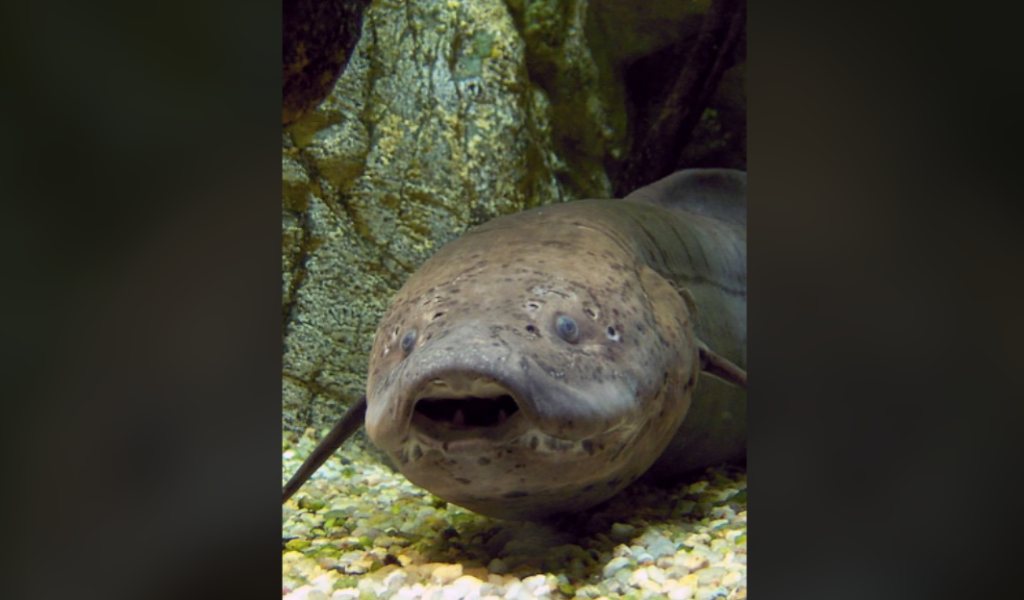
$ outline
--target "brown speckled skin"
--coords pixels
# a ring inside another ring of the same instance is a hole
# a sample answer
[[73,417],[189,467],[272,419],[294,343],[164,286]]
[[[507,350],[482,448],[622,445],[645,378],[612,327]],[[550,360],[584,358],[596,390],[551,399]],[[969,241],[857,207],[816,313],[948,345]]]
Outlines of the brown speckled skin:
[[[665,477],[745,456],[745,395],[710,377],[699,378],[698,340],[745,369],[746,308],[745,173],[731,171],[682,171],[620,200],[580,201],[540,208],[487,222],[444,247],[410,278],[391,303],[378,331],[369,364],[367,432],[411,481],[445,499],[480,513],[503,518],[539,518],[581,510],[607,499],[646,472],[659,457],[667,457],[653,470]],[[503,426],[468,430],[439,439],[429,425],[413,418],[415,401],[430,382],[441,380],[464,396],[498,388],[514,397],[520,409]],[[567,342],[554,329],[558,315],[568,315],[578,324],[578,340]],[[402,339],[415,329],[415,343],[403,350]]]

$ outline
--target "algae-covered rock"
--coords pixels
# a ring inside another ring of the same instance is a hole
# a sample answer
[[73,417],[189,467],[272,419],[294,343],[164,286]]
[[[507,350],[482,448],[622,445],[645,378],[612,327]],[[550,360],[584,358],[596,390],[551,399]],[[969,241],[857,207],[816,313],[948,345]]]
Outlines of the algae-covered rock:
[[[743,0],[696,0],[688,3],[659,0],[637,0],[627,3],[614,0],[590,0],[587,15],[587,38],[601,77],[600,96],[607,106],[606,113],[617,116],[621,129],[620,151],[610,154],[605,164],[618,192],[625,193],[653,179],[629,181],[621,171],[650,141],[648,128],[666,108],[673,108],[669,95],[683,71],[695,57],[696,50],[713,4],[718,10],[720,23],[728,22],[733,15],[743,24]],[[689,140],[679,155],[667,157],[676,168],[709,167],[746,168],[745,65],[745,26],[741,26],[737,42],[729,43],[727,27],[717,27],[707,46],[713,51],[723,47],[721,82],[706,81],[699,77],[692,80],[697,89],[683,89],[698,98],[709,92],[706,106],[694,107],[697,124],[689,131],[670,131],[668,135]],[[689,107],[678,105],[674,110],[683,111]],[[706,90],[701,84],[710,84]]]
[[[549,97],[552,128],[552,146],[560,161],[559,177],[572,197],[611,197],[613,188],[624,194],[621,172],[635,152],[630,149],[644,146],[644,128],[651,123],[653,115],[664,109],[664,100],[690,58],[712,4],[711,0],[684,2],[670,0],[506,0],[526,45],[527,65],[531,80]],[[670,161],[681,167],[710,166],[745,168],[745,53],[742,47],[730,57],[720,90],[712,95],[696,126],[683,153]]]
[[609,87],[596,62],[587,35],[588,0],[509,0],[508,5],[526,45],[526,58],[531,80],[550,99],[551,143],[560,160],[559,175],[569,194],[578,198],[611,198],[612,186],[604,165],[607,156],[621,154],[626,130],[625,115],[610,98],[617,91]]
[[285,0],[283,6],[282,123],[287,124],[295,122],[322,101],[331,90],[338,76],[344,69],[360,35],[363,11],[370,0]]
[[294,430],[335,420],[345,405],[363,394],[366,363],[376,325],[388,301],[407,276],[440,246],[472,225],[538,204],[567,199],[554,173],[557,159],[551,151],[547,99],[527,77],[524,44],[501,0],[408,2],[376,1],[365,11],[362,36],[343,75],[320,107],[288,129],[283,151],[284,241],[284,380],[285,426]]

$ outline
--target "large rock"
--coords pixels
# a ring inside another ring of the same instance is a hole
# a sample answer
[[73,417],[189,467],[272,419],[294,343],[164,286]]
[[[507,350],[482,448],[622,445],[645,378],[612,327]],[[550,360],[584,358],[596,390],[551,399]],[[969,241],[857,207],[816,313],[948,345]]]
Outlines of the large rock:
[[331,91],[339,75],[343,71],[360,36],[363,11],[370,0],[285,0],[283,4],[282,123],[286,125],[296,121],[318,105]]
[[409,274],[441,245],[471,225],[543,202],[566,199],[555,175],[557,158],[551,151],[546,95],[530,84],[525,66],[524,44],[501,0],[452,1],[424,0],[411,2],[375,2],[366,10],[362,38],[335,89],[319,108],[287,130],[284,142],[283,322],[285,426],[293,430],[334,420],[345,404],[363,394],[366,360],[378,320],[391,296]]

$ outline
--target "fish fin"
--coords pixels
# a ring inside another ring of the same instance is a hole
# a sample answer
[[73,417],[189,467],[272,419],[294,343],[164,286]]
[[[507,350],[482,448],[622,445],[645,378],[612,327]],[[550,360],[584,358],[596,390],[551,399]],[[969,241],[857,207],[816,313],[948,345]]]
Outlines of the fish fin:
[[702,371],[726,382],[746,389],[746,383],[747,375],[746,371],[732,362],[711,350],[703,342],[699,342],[699,349]]
[[674,173],[630,193],[625,199],[659,205],[671,209],[679,209],[698,214],[746,225],[746,172],[732,169],[686,169]]
[[680,286],[672,286],[683,299],[686,304],[689,311],[690,319],[695,322],[698,314],[698,309],[696,300],[690,291],[684,287]]
[[283,489],[283,503],[287,501],[319,468],[342,444],[364,424],[367,406],[366,397],[363,396],[347,410],[330,432],[321,440],[313,451],[296,471]]
[[[679,313],[685,313],[690,323],[695,323],[697,315],[697,303],[691,292],[682,286],[675,286],[647,267],[641,274],[641,280],[647,294],[661,306],[666,303]],[[702,340],[697,340],[701,371],[736,386],[746,389],[746,371],[728,359],[714,352]],[[667,323],[665,317],[657,318],[657,311],[656,316],[660,326],[665,327]],[[677,335],[681,334],[682,325],[671,330]],[[682,299],[682,305],[677,301]]]

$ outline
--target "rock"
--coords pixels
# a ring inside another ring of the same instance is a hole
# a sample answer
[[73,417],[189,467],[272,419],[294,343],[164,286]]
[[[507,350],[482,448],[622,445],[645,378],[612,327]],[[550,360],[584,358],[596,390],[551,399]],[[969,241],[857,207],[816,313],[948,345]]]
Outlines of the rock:
[[613,523],[609,536],[612,540],[621,543],[629,542],[635,534],[636,529],[632,525],[620,523]]
[[508,565],[502,559],[498,558],[493,558],[488,564],[487,568],[490,573],[499,574],[503,574],[508,573],[509,569]]
[[360,36],[363,11],[370,0],[285,0],[283,4],[282,124],[293,123],[319,104],[330,92],[337,78],[347,64],[352,51]]
[[483,582],[475,577],[469,576],[460,576],[451,583],[450,587],[445,588],[442,596],[443,600],[460,600],[468,598],[479,598],[481,589]]
[[431,581],[438,584],[448,584],[463,576],[463,568],[461,564],[444,564],[442,565],[437,565],[433,570],[431,574]]
[[364,392],[366,359],[381,313],[403,280],[441,245],[471,225],[543,202],[559,202],[567,197],[556,176],[546,96],[532,84],[526,69],[524,44],[502,0],[463,2],[425,0],[407,3],[372,3],[363,14],[363,33],[342,76],[322,104],[287,129],[282,158],[286,173],[284,189],[284,403],[287,428],[332,425],[349,402]]
[[682,585],[667,592],[667,596],[669,600],[690,600],[694,594],[694,590],[692,586],[686,585]]
[[606,564],[602,570],[602,573],[605,578],[611,577],[625,567],[629,566],[631,562],[629,558],[621,556],[612,559]]

